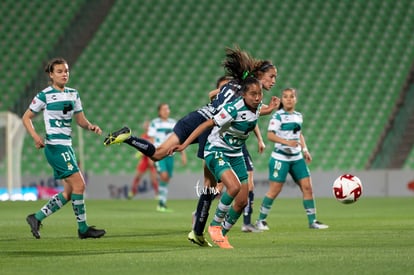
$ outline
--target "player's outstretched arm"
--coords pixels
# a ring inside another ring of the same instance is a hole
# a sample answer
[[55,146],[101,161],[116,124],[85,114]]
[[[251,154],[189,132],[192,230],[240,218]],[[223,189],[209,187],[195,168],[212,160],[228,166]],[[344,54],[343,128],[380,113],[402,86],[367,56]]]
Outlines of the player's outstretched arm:
[[267,115],[273,112],[273,111],[278,109],[280,105],[280,100],[278,97],[274,96],[273,95],[268,105],[264,104],[263,104],[261,109],[260,111],[260,115]]
[[215,124],[212,118],[208,120],[198,126],[189,137],[185,140],[183,144],[171,147],[168,151],[169,154],[171,154],[175,152],[180,152],[184,150],[186,148],[202,133],[206,130],[213,127]]

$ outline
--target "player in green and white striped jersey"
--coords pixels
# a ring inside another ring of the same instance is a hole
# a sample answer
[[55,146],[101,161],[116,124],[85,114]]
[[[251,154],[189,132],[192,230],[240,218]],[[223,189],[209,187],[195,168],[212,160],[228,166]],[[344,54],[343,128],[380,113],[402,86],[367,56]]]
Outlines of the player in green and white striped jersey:
[[261,82],[255,78],[250,76],[243,80],[241,90],[241,97],[226,105],[215,115],[210,119],[198,126],[182,145],[173,147],[170,151],[182,151],[203,132],[208,129],[214,127],[205,146],[204,153],[204,158],[207,166],[217,180],[222,182],[226,188],[226,191],[222,193],[219,204],[216,210],[214,218],[209,227],[209,233],[213,241],[222,248],[233,248],[228,241],[226,234],[234,224],[235,224],[242,213],[247,201],[248,193],[248,176],[246,166],[243,155],[242,148],[250,134],[255,128],[262,104],[263,94]]
[[259,217],[256,223],[257,227],[262,230],[269,230],[266,219],[274,201],[283,188],[288,172],[299,186],[303,194],[303,203],[307,216],[309,228],[316,229],[325,229],[329,227],[316,219],[316,209],[311,180],[310,172],[306,163],[312,160],[311,156],[306,146],[306,142],[301,130],[303,121],[302,114],[294,110],[297,102],[296,89],[288,88],[282,91],[282,95],[281,102],[283,107],[274,114],[270,120],[268,128],[268,139],[274,143],[274,148],[269,163],[269,189],[262,201]]
[[[160,146],[173,132],[174,127],[176,123],[176,120],[169,117],[170,113],[170,109],[168,104],[163,103],[158,106],[158,117],[152,120],[149,127],[148,131],[148,135],[152,138],[155,147]],[[156,209],[161,212],[168,212],[172,209],[168,209],[166,204],[167,200],[168,192],[168,185],[170,180],[173,175],[174,163],[174,156],[170,155],[154,163],[158,172],[160,179],[158,190],[158,204]],[[187,161],[186,157],[185,152],[181,152],[181,159],[184,166]]]
[[[73,210],[75,214],[78,225],[78,235],[80,239],[89,238],[98,238],[106,234],[105,230],[97,229],[92,226],[88,226],[86,219],[86,212],[84,200],[85,181],[79,169],[75,154],[72,145],[71,135],[72,131],[71,126],[73,116],[80,127],[94,132],[100,135],[102,131],[99,126],[93,124],[88,121],[83,112],[81,101],[77,90],[66,87],[69,77],[69,68],[67,62],[61,58],[57,58],[50,61],[45,70],[51,80],[51,85],[37,94],[23,116],[22,120],[26,129],[33,139],[35,143],[36,149],[45,148],[45,154],[48,161],[54,171],[55,178],[62,179],[64,186],[64,190],[54,196],[37,212],[27,216],[26,220],[30,226],[33,236],[38,239],[40,238],[39,228],[43,219],[57,211],[61,208],[70,200],[72,201]],[[32,119],[40,112],[43,112],[46,135],[45,140],[38,134],[32,123]]]
[[72,146],[72,141],[71,135],[72,131],[71,124],[73,115],[76,113],[82,112],[82,106],[78,92],[75,89],[66,87],[61,91],[49,86],[36,95],[29,107],[33,113],[37,114],[43,111],[44,122],[46,130],[46,137],[45,144]]

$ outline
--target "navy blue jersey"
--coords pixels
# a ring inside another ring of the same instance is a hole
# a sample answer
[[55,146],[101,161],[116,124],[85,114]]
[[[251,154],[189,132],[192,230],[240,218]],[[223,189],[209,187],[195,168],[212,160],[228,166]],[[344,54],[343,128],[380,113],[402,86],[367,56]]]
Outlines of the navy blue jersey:
[[[197,127],[205,121],[211,118],[220,111],[222,107],[226,104],[235,100],[241,95],[240,91],[241,87],[237,82],[231,81],[222,87],[219,93],[212,99],[210,103],[202,107],[197,110],[190,113],[178,121],[174,128],[174,133],[179,137],[181,145]],[[199,143],[198,157],[204,159],[204,146],[211,131],[211,128],[200,135],[193,143]]]
[[200,114],[202,114],[206,119],[210,119],[211,118],[220,111],[223,106],[228,103],[233,101],[240,96],[240,92],[241,86],[236,82],[232,81],[223,86],[218,94],[212,99],[210,103],[204,106],[197,110]]

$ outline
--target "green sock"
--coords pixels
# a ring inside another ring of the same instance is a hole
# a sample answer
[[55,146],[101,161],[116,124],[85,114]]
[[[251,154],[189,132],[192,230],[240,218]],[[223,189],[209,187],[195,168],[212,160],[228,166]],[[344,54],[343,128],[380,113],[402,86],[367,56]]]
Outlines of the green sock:
[[158,189],[159,191],[158,196],[159,202],[159,206],[166,207],[167,198],[168,192],[168,183],[160,180]]
[[227,233],[237,221],[241,215],[242,213],[242,211],[239,213],[235,211],[233,207],[231,207],[227,214],[223,223],[222,231],[223,235],[226,235]]
[[83,194],[72,194],[71,197],[72,202],[73,210],[75,214],[78,225],[78,228],[81,233],[84,233],[88,230],[88,226],[86,222],[86,211]]
[[212,226],[220,226],[225,216],[229,210],[234,198],[230,196],[227,192],[224,192],[222,195],[218,205],[216,209],[214,217],[211,223],[209,224]]
[[305,209],[307,216],[309,224],[312,224],[316,218],[316,213],[315,202],[312,198],[311,200],[303,200],[303,205]]
[[260,209],[259,220],[264,220],[267,218],[268,214],[270,211],[273,203],[275,199],[270,198],[266,196],[263,199]]
[[67,202],[62,193],[59,193],[55,195],[36,213],[35,212],[35,216],[37,220],[41,221],[48,216],[52,214],[64,206]]

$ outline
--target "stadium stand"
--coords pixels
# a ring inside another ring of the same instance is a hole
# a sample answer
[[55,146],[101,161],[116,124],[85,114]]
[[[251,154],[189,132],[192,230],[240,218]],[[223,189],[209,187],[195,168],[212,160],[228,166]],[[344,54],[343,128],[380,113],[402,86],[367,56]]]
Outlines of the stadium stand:
[[26,87],[36,75],[39,69],[44,65],[45,61],[48,57],[47,53],[51,51],[53,47],[62,35],[72,18],[76,13],[84,0],[78,0],[67,2],[57,2],[49,0],[41,1],[14,1],[6,0],[1,2],[0,17],[0,41],[1,45],[0,50],[1,61],[0,72],[1,78],[0,83],[2,87],[7,87],[7,91],[0,94],[0,110],[9,110],[19,98]]
[[[116,1],[100,28],[73,66],[70,86],[79,90],[89,118],[101,126],[105,133],[128,124],[138,136],[143,120],[155,117],[157,105],[162,102],[170,103],[173,117],[177,119],[207,102],[207,92],[214,88],[215,80],[224,72],[220,66],[226,46],[239,45],[256,57],[273,60],[279,70],[278,82],[270,94],[279,95],[282,88],[292,86],[299,90],[299,110],[305,115],[304,133],[313,156],[312,170],[337,170],[364,169],[392,113],[392,107],[397,101],[414,58],[412,27],[414,23],[414,2],[409,0],[395,1],[305,1],[227,1],[155,0],[151,1]],[[133,150],[127,146],[103,148],[103,139],[85,132],[85,161],[88,171],[94,174],[132,174],[136,164]],[[50,173],[37,155],[27,139],[23,166],[25,175],[40,171],[46,174]],[[272,145],[268,143],[266,153],[257,155],[254,137],[247,142],[257,171],[266,171]],[[181,168],[177,161],[177,171],[195,171],[201,167],[201,162],[194,157],[196,146],[188,149],[189,165]],[[34,72],[43,60],[42,50],[37,49],[37,62],[30,63]],[[19,75],[19,68],[8,70],[7,82]],[[264,137],[269,118],[264,116],[259,123]],[[34,20],[36,29],[44,28],[45,22]],[[14,29],[8,29],[7,34],[10,38],[16,35]],[[11,101],[2,94],[1,102]],[[10,7],[17,7],[14,1],[8,1]],[[12,20],[14,24],[20,24],[19,19],[1,19]],[[7,61],[11,65],[16,60],[10,57]],[[75,148],[78,134],[75,130]],[[36,36],[36,32],[32,30],[30,36]],[[271,97],[267,93],[265,103]],[[22,83],[16,90],[24,88]]]

